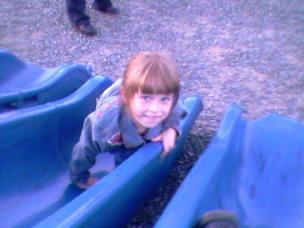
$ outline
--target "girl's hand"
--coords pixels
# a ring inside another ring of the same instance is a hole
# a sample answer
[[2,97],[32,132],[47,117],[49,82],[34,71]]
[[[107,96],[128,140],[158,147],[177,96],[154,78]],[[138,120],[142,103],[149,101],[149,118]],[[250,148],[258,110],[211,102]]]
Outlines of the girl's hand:
[[161,156],[162,157],[166,156],[173,148],[175,145],[176,140],[177,136],[177,132],[174,128],[170,127],[172,128],[168,128],[162,132],[157,136],[155,138],[151,139],[152,142],[156,142],[161,141],[163,142],[163,146],[164,148],[163,152]]

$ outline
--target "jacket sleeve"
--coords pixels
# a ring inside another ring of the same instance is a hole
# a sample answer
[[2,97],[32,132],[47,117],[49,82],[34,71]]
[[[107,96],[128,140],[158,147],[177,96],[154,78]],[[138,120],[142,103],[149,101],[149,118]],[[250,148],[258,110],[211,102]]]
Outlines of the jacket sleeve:
[[170,114],[167,118],[163,123],[162,125],[162,129],[164,130],[171,127],[175,129],[178,133],[179,136],[181,133],[181,128],[180,123],[183,118],[187,115],[187,112],[182,102],[179,100],[176,105],[172,110]]
[[70,179],[74,182],[77,182],[82,180],[86,180],[90,175],[89,170],[95,163],[97,154],[105,150],[105,142],[101,140],[98,129],[92,123],[92,116],[95,113],[91,113],[85,120],[84,123],[79,142],[74,146],[72,153],[72,157],[69,166]]
[[97,101],[96,109],[99,109],[103,104],[109,97],[118,96],[120,95],[120,90],[122,82],[122,80],[120,79],[118,80],[103,92]]

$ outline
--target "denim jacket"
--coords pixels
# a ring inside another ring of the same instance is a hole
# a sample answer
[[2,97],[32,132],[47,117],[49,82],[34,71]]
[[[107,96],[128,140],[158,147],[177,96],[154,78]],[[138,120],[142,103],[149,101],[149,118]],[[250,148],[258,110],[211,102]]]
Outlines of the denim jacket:
[[141,146],[146,142],[159,135],[164,129],[171,127],[175,128],[179,134],[181,133],[180,126],[180,120],[187,114],[180,100],[172,110],[167,119],[160,124],[153,128],[148,129],[146,133],[142,136],[138,134],[135,125],[127,113],[124,111],[120,91],[122,80],[119,80],[108,88],[97,101],[96,110],[87,116],[84,122],[83,127],[79,141],[74,147],[72,153],[72,158],[69,165],[70,178],[74,182],[87,179],[90,175],[89,170],[95,163],[96,156],[101,152],[115,150],[115,149],[123,146],[126,148],[135,148]]

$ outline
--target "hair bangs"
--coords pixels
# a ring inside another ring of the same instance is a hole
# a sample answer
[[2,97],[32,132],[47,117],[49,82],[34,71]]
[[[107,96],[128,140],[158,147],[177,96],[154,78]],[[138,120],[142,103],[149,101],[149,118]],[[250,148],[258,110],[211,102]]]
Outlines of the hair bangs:
[[133,97],[135,93],[139,92],[147,94],[168,94],[173,93],[174,97],[174,104],[176,103],[179,96],[180,88],[180,79],[176,69],[175,65],[172,60],[166,57],[160,53],[154,52],[140,52],[132,58],[129,62],[126,70],[124,74],[124,78],[122,87],[123,95],[126,103]]
[[[150,94],[167,94],[174,93],[174,95],[178,89],[179,92],[179,80],[175,81],[171,78],[169,77],[170,73],[165,71],[167,70],[156,66],[151,66],[149,70],[148,68],[145,73],[140,78],[138,85],[138,89],[143,93]],[[157,75],[160,77],[155,77],[155,75]]]

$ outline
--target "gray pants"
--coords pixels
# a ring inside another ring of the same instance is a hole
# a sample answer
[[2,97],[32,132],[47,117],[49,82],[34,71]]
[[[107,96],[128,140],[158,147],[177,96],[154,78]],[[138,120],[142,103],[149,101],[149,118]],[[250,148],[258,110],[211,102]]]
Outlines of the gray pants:
[[[89,17],[85,12],[85,8],[86,4],[85,0],[66,0],[67,9],[67,13],[70,20],[73,26],[74,25],[85,24],[91,22],[89,21]],[[100,10],[101,9],[107,8],[112,6],[111,0],[95,0],[93,4],[97,6]]]

